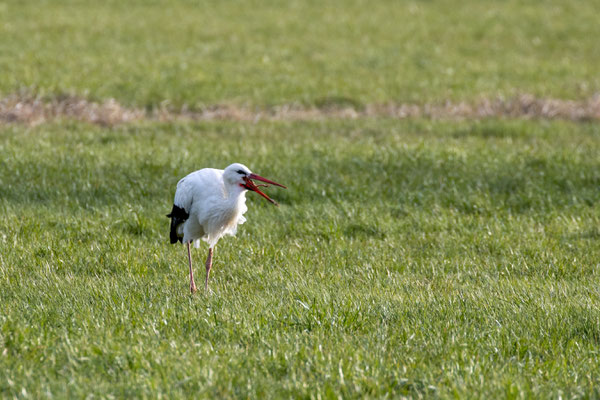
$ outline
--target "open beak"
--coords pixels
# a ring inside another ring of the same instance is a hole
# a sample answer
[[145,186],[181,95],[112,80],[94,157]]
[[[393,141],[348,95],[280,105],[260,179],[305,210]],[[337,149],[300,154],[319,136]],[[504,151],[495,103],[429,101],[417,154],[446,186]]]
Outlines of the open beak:
[[[286,188],[286,186],[280,184],[253,173],[248,175],[248,176],[244,178],[245,183],[244,187],[249,190],[253,191],[257,193],[273,204],[278,206],[278,204],[264,193],[258,187],[253,181],[254,180],[264,182],[270,185],[280,186],[278,187]],[[263,186],[268,186],[266,185],[260,185]]]

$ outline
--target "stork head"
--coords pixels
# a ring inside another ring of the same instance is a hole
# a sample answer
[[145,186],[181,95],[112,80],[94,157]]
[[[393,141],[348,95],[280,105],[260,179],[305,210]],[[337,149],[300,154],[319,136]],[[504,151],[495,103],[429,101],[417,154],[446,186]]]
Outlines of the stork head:
[[[264,186],[273,185],[285,188],[285,186],[260,176],[251,172],[245,165],[239,163],[235,163],[225,168],[223,177],[226,182],[233,185],[238,185],[243,188],[257,193],[273,204],[278,205],[278,204],[258,188],[260,186]],[[265,182],[267,185],[258,185],[254,183],[254,180]]]

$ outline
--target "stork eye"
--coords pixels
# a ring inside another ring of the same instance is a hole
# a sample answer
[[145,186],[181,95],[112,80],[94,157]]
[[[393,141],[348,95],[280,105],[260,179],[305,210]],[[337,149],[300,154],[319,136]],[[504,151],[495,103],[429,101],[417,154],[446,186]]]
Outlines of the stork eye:
[[246,172],[240,169],[240,170],[235,171],[237,172],[237,173],[242,175],[246,175]]

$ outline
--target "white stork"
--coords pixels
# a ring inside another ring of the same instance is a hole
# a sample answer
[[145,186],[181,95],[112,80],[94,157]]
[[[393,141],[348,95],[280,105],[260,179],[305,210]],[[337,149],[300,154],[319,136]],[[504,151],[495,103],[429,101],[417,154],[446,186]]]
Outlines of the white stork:
[[190,289],[193,294],[197,290],[194,280],[190,248],[190,242],[194,241],[195,247],[199,247],[201,238],[209,244],[209,249],[206,264],[205,290],[207,290],[209,275],[212,264],[213,248],[221,237],[227,234],[235,235],[238,224],[243,224],[246,220],[242,215],[247,211],[245,194],[247,190],[255,191],[273,204],[278,205],[257,187],[269,185],[256,185],[252,180],[256,180],[284,188],[285,186],[252,173],[245,165],[234,163],[223,170],[208,168],[202,169],[189,174],[178,182],[174,198],[174,203],[171,213],[166,216],[171,218],[170,233],[170,242],[173,244],[179,242],[186,243],[189,263]]

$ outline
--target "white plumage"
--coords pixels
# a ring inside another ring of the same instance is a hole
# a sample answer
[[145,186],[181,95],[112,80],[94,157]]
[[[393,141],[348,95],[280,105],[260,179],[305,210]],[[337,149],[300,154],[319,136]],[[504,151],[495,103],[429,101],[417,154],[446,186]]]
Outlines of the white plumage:
[[175,195],[174,204],[186,210],[192,217],[178,227],[178,235],[183,235],[183,243],[195,241],[195,246],[199,247],[200,238],[204,240],[213,248],[220,238],[227,234],[234,235],[237,229],[237,225],[245,222],[243,215],[247,210],[245,193],[246,189],[238,185],[226,184],[223,176],[225,171],[210,168],[206,168],[192,173],[179,181]]
[[274,204],[277,204],[260,190],[253,180],[257,180],[286,188],[284,186],[252,173],[247,167],[236,162],[223,170],[208,168],[202,169],[189,174],[178,182],[172,212],[167,216],[171,218],[171,231],[170,235],[171,243],[181,242],[187,244],[190,272],[190,288],[192,292],[196,291],[193,274],[189,244],[194,241],[195,247],[199,247],[201,238],[209,244],[209,251],[206,263],[206,275],[205,288],[208,288],[208,278],[212,262],[213,249],[219,239],[225,235],[235,235],[238,224],[243,224],[246,220],[243,215],[247,210],[245,193],[249,190],[256,192]]

